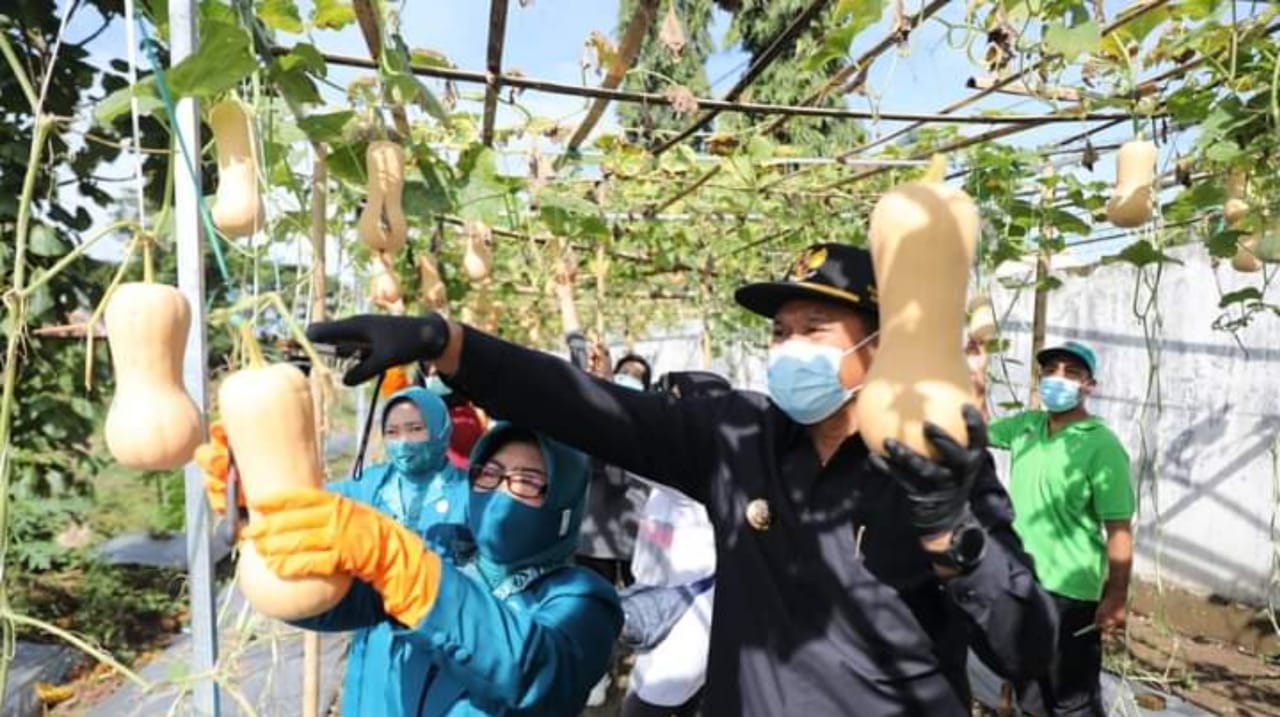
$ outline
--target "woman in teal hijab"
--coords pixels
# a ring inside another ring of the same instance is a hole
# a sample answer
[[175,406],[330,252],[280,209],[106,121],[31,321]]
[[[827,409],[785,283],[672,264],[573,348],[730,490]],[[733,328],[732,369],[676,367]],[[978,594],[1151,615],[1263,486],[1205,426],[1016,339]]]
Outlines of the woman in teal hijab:
[[325,615],[297,623],[315,631],[388,630],[399,650],[384,674],[366,674],[362,684],[347,688],[359,690],[359,712],[348,710],[350,695],[345,695],[343,715],[381,714],[390,717],[427,717],[489,715],[569,716],[579,714],[591,687],[603,674],[623,621],[617,595],[600,576],[570,563],[578,544],[589,474],[587,457],[563,445],[511,425],[498,424],[477,443],[472,455],[465,525],[434,524],[425,540],[357,502],[312,489],[283,492],[251,505],[261,516],[245,533],[271,569],[286,579],[350,574],[357,579],[341,603]]
[[[442,524],[464,522],[469,494],[467,475],[448,461],[447,453],[452,431],[448,410],[442,399],[423,387],[409,387],[390,396],[382,409],[380,425],[388,461],[367,467],[351,478],[326,485],[326,490],[377,509],[425,540],[430,530]],[[316,630],[353,629],[343,689],[342,714],[354,717],[370,717],[403,713],[387,707],[400,704],[400,687],[407,680],[419,679],[430,667],[426,655],[414,650],[389,621],[373,621],[358,627],[346,625],[347,616],[339,609],[301,621],[297,625]],[[226,478],[210,461],[202,461],[211,500],[215,507],[226,502],[217,500],[225,494]],[[225,471],[227,462],[223,461],[220,471]]]
[[[326,489],[376,508],[425,539],[432,527],[444,523],[461,523],[464,519],[468,494],[466,474],[451,465],[446,456],[453,428],[444,400],[425,388],[414,386],[399,391],[386,399],[381,418],[383,442],[388,461],[367,467],[356,477],[327,485]],[[395,703],[403,679],[423,673],[428,666],[424,655],[416,655],[404,638],[397,636],[391,624],[384,621],[353,631],[342,693],[342,715],[352,717],[378,717],[389,714],[387,705]],[[318,630],[343,617],[334,611],[296,623],[302,627]]]

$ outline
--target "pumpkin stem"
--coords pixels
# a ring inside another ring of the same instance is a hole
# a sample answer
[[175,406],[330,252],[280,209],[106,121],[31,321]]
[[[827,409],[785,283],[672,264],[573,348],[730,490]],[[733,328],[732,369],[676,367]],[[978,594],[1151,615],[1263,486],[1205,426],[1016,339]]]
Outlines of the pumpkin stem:
[[240,326],[241,337],[244,345],[244,350],[247,356],[248,363],[251,368],[260,368],[264,366],[266,362],[259,344],[253,332],[252,323],[246,322]]
[[945,156],[939,153],[932,155],[929,167],[924,176],[923,181],[936,183],[945,180],[946,166]]
[[142,245],[143,251],[143,277],[145,283],[154,283],[154,267],[152,253],[152,243],[151,238],[145,235],[139,235],[138,238]]

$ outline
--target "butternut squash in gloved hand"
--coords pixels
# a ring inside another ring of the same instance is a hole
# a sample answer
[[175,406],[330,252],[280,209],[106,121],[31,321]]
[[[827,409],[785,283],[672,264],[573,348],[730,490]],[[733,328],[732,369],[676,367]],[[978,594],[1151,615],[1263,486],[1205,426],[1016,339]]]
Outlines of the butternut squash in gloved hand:
[[362,503],[319,489],[295,489],[275,493],[249,505],[262,516],[243,531],[242,537],[252,540],[258,554],[272,571],[282,578],[330,577],[347,574],[370,584],[382,597],[385,612],[406,626],[416,626],[428,613],[438,594],[442,560],[427,548],[419,537],[388,516]]

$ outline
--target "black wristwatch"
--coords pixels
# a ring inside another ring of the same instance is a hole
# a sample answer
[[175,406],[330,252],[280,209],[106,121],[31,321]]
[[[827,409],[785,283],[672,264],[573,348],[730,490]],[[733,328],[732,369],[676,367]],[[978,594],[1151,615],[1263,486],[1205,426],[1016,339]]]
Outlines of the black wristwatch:
[[927,553],[935,567],[955,570],[962,574],[969,574],[980,564],[985,554],[987,537],[985,531],[974,522],[967,521],[953,530],[949,546],[945,551]]

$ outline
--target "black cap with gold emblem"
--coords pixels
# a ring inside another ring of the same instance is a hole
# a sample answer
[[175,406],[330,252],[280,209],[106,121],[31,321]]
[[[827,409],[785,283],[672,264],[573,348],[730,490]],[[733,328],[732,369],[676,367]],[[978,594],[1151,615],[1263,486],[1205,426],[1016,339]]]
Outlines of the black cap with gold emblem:
[[783,279],[775,282],[762,282],[745,285],[735,292],[736,301],[751,312],[771,318],[785,302],[795,299],[810,299],[835,303],[874,314],[878,309],[878,299],[872,261],[868,250],[843,244],[825,243],[810,246],[800,256]]

